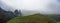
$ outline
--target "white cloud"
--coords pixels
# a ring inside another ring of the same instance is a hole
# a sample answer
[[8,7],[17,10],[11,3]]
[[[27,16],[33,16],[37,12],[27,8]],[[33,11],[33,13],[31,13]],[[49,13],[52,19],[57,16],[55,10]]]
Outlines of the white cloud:
[[[15,7],[13,8],[21,9],[32,10],[38,9],[36,10],[41,9],[45,9],[43,7],[46,2],[46,0],[42,1],[44,0],[1,0],[4,2],[8,5]],[[45,1],[45,2],[44,3],[44,1]]]
[[[47,13],[48,12],[48,13],[55,13],[54,11],[56,11],[54,8],[53,9],[48,7],[48,4],[50,4],[50,3],[57,3],[56,0],[1,0],[3,2],[6,3],[7,5],[12,6],[14,9],[21,9],[21,10],[37,10],[43,13],[44,12],[44,13]],[[43,12],[42,11],[43,11]]]

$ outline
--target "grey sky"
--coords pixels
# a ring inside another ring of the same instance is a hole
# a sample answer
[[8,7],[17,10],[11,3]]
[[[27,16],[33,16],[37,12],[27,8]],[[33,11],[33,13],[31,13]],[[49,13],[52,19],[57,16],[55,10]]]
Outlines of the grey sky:
[[34,10],[38,11],[42,13],[48,13],[46,14],[51,13],[49,14],[54,13],[60,14],[59,11],[60,13],[60,3],[57,2],[57,0],[1,0],[1,1],[9,6],[10,6],[15,9],[28,10],[33,10],[34,12]]

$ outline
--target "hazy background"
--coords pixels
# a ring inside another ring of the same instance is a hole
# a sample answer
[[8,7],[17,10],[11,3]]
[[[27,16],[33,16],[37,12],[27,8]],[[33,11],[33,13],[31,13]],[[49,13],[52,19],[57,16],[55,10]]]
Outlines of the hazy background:
[[21,10],[23,14],[32,14],[37,13],[50,14],[60,14],[60,1],[58,0],[0,0],[0,5],[3,9],[11,11],[14,11],[16,9]]

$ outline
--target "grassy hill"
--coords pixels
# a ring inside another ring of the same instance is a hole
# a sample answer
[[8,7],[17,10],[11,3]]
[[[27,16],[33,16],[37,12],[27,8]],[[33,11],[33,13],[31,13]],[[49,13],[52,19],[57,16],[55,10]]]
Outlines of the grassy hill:
[[46,16],[39,14],[41,15],[37,14],[33,14],[35,15],[23,16],[14,18],[7,22],[8,23],[47,23],[49,21],[52,23],[56,23],[56,21],[50,18],[49,18]]

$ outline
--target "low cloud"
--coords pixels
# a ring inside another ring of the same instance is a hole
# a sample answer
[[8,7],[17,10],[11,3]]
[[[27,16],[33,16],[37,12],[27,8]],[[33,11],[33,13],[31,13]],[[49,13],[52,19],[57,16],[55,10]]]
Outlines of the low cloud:
[[[38,13],[49,14],[60,14],[59,11],[60,13],[60,3],[56,0],[1,0],[1,2],[6,3],[2,5],[4,6],[2,7],[6,7],[11,6],[7,9],[13,8],[14,9],[27,10],[34,10],[32,11],[36,10],[40,12]],[[4,5],[6,4],[7,6]],[[1,4],[0,6],[2,6]]]

